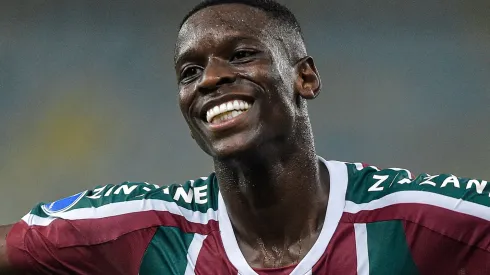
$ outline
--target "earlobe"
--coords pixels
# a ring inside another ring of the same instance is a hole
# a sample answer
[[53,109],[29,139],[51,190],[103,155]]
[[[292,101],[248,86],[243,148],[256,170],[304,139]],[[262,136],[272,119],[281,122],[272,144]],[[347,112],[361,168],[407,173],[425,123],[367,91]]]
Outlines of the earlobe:
[[321,87],[321,81],[312,57],[308,56],[303,58],[298,62],[296,63],[295,68],[296,76],[295,87],[300,96],[306,99],[314,99],[319,94]]

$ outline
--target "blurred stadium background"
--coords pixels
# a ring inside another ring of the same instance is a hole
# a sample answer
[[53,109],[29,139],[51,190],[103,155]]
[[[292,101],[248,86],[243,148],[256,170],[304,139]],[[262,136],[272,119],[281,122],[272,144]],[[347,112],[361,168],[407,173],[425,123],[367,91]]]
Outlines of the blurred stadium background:
[[[178,23],[189,8],[198,2],[189,0],[127,1],[30,1],[4,0],[0,5],[0,162],[0,224],[16,221],[37,202],[54,200],[95,186],[131,180],[167,184],[206,175],[213,169],[210,160],[193,142],[177,107],[177,91],[172,58]],[[405,167],[414,171],[434,173],[451,172],[461,176],[490,179],[490,2],[486,0],[404,1],[375,0],[371,1],[337,0],[293,1],[284,1],[296,14],[302,24],[310,54],[315,57],[324,85],[322,95],[310,105],[318,152],[329,159],[367,162],[383,167]]]

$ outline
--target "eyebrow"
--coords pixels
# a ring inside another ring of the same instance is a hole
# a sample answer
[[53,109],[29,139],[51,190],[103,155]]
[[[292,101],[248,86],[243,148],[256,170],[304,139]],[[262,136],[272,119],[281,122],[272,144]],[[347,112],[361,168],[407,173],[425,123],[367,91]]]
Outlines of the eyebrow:
[[192,59],[193,56],[197,55],[196,51],[194,49],[190,49],[185,51],[179,55],[176,52],[174,55],[174,65],[176,66],[180,63],[185,60]]
[[[220,44],[231,43],[238,44],[239,42],[246,41],[251,41],[258,42],[261,44],[263,44],[261,40],[258,40],[256,36],[246,35],[230,35],[226,37],[222,39],[224,40],[220,41]],[[176,66],[184,60],[192,59],[196,56],[198,55],[198,51],[194,48],[189,48],[184,51],[179,53],[176,52],[174,55],[174,65]]]

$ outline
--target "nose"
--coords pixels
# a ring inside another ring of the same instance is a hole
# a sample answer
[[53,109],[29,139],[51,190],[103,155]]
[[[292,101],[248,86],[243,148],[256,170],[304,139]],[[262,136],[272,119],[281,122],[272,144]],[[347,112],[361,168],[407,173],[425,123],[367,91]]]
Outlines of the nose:
[[235,82],[236,78],[235,72],[233,70],[226,61],[219,59],[220,58],[211,57],[203,73],[200,81],[198,84],[198,90],[203,93],[208,93],[214,91],[222,85],[231,83]]

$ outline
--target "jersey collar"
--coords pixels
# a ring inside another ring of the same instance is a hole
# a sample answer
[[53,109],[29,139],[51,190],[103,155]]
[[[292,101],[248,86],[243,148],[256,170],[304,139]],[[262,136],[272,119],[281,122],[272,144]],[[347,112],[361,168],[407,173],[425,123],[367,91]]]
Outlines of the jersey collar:
[[[328,170],[330,175],[330,193],[328,201],[328,206],[326,210],[326,217],[318,239],[310,250],[291,273],[291,275],[299,275],[310,274],[313,267],[325,252],[330,241],[339,223],[345,204],[345,196],[348,183],[348,175],[345,163],[336,161],[327,161],[320,157],[318,158],[324,163]],[[245,275],[258,275],[247,262],[239,248],[225,205],[220,191],[218,202],[218,214],[220,233],[226,255],[230,261],[238,271],[238,274]]]

